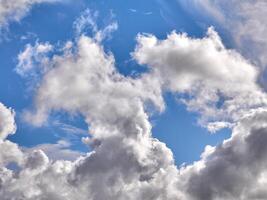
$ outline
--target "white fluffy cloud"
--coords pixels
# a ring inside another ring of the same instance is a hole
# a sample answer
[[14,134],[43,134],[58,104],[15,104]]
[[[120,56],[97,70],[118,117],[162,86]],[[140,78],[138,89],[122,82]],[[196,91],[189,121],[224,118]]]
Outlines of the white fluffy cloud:
[[[160,108],[163,106],[160,88],[156,89],[150,88],[151,83],[147,76],[137,79],[125,77],[118,73],[114,65],[113,55],[105,53],[102,46],[94,39],[82,35],[79,40],[75,51],[66,50],[62,55],[54,56],[48,63],[53,66],[45,74],[36,95],[36,111],[25,114],[30,121],[40,126],[47,118],[51,111],[63,110],[73,113],[79,113],[83,115],[90,126],[90,144],[93,151],[73,162],[59,161],[51,164],[45,155],[38,151],[26,156],[24,163],[17,177],[13,177],[8,174],[0,191],[0,195],[3,199],[24,197],[28,199],[78,199],[82,200],[117,199],[177,199],[179,194],[175,187],[175,180],[178,172],[174,164],[173,155],[166,145],[153,138],[151,134],[151,126],[148,120],[148,116],[144,109],[145,102],[152,102]],[[18,186],[27,182],[27,189]]]
[[[47,69],[36,91],[35,108],[25,113],[25,117],[32,123],[40,126],[46,121],[51,112],[62,111],[82,114],[89,126],[90,135],[85,142],[91,146],[92,151],[72,162],[61,160],[53,161],[41,150],[22,152],[16,145],[5,139],[6,135],[12,132],[8,126],[14,123],[14,119],[1,125],[4,135],[0,148],[6,149],[13,145],[14,153],[2,150],[0,160],[0,195],[3,200],[17,199],[36,200],[59,200],[63,199],[80,200],[100,200],[104,199],[115,200],[155,199],[160,200],[247,200],[267,198],[264,188],[266,181],[266,173],[265,164],[267,160],[266,138],[266,95],[257,84],[258,72],[255,67],[235,51],[226,49],[215,31],[210,29],[206,37],[201,39],[191,38],[184,34],[171,33],[165,40],[160,40],[152,35],[139,35],[137,48],[132,55],[141,64],[148,65],[149,71],[135,78],[123,76],[116,69],[114,55],[105,52],[99,40],[82,35],[77,38],[77,44],[68,45],[61,54],[47,58],[49,62],[40,63]],[[207,126],[212,130],[227,126],[233,126],[232,137],[216,147],[206,147],[200,161],[179,169],[175,166],[172,153],[165,144],[152,137],[147,104],[153,104],[159,111],[165,109],[162,95],[166,90],[178,94],[184,94],[190,96],[184,100],[189,109],[199,112],[207,123],[213,122]],[[3,106],[0,116],[13,116],[12,112]],[[8,167],[9,162],[16,162],[19,169],[13,170]],[[64,149],[66,144],[59,143],[56,149]],[[44,151],[55,148],[43,144]]]
[[[234,127],[231,138],[216,147],[207,147],[202,156],[201,160],[189,166],[183,167],[179,170],[179,174],[177,180],[177,189],[182,194],[181,199],[191,200],[229,200],[238,199],[242,200],[263,199],[267,198],[266,193],[263,188],[266,183],[266,170],[265,165],[267,160],[266,153],[266,93],[258,86],[257,81],[259,76],[257,68],[235,51],[226,49],[217,34],[210,28],[206,37],[202,39],[191,38],[184,34],[179,34],[173,33],[164,40],[159,40],[152,35],[142,35],[138,37],[138,45],[133,55],[136,60],[141,64],[149,65],[151,76],[157,76],[163,86],[163,90],[169,90],[175,93],[189,95],[190,97],[184,100],[189,109],[197,111],[201,113],[204,120],[216,122],[208,123],[207,129],[214,130],[225,126]],[[231,121],[236,123],[235,125],[230,123]]]
[[2,140],[6,138],[9,134],[14,134],[16,130],[16,127],[14,119],[14,115],[15,115],[13,110],[9,108],[6,108],[1,102],[0,105],[0,140]]
[[21,18],[24,17],[34,4],[37,4],[47,2],[56,2],[61,0],[0,0],[0,28],[8,24],[8,22],[13,21],[20,21]]
[[[229,126],[229,123],[224,123],[223,120],[227,120],[230,122],[234,122],[251,109],[259,107],[266,106],[266,95],[257,84],[258,72],[255,66],[235,51],[226,49],[217,33],[211,28],[208,29],[207,36],[202,39],[191,38],[184,34],[171,33],[165,40],[159,40],[152,35],[141,35],[137,38],[138,44],[133,56],[140,64],[148,65],[151,71],[151,76],[156,76],[163,86],[163,90],[169,90],[175,93],[186,94],[190,97],[182,100],[187,106],[189,110],[196,111],[203,115],[200,121],[204,126],[209,122],[221,121],[221,127]],[[207,126],[214,130],[215,122]],[[216,128],[219,128],[218,122]]]
[[13,143],[6,140],[7,136],[16,132],[16,126],[14,118],[15,114],[13,110],[4,106],[1,102],[0,105],[0,167],[7,164],[11,162],[16,162],[21,163],[23,155],[22,154],[17,145]]
[[[63,56],[55,56],[49,64],[53,66],[57,66],[47,72],[44,77],[36,97],[37,107],[37,113],[29,120],[37,123],[42,123],[51,110],[56,109],[62,109],[71,112],[81,112],[87,119],[88,124],[95,120],[99,123],[103,121],[103,125],[115,125],[119,122],[118,118],[123,116],[125,123],[133,118],[136,114],[143,101],[152,101],[160,107],[163,106],[162,98],[158,98],[160,93],[159,89],[153,88],[144,92],[145,87],[150,84],[145,76],[140,80],[136,80],[131,78],[127,78],[119,74],[115,69],[113,56],[105,53],[102,47],[91,38],[85,36],[81,36],[78,42],[78,50],[75,55],[71,54],[68,50]],[[145,123],[139,128],[146,132],[148,131],[147,124]],[[136,120],[141,120],[143,114],[140,113]],[[121,128],[126,128],[122,123]],[[31,115],[26,116],[31,118]],[[94,127],[94,122],[91,126]],[[72,84],[68,85],[70,81]]]
[[[265,68],[267,63],[266,55],[267,49],[267,42],[266,38],[267,30],[267,24],[265,15],[267,11],[267,2],[264,0],[257,0],[253,1],[247,0],[242,1],[236,0],[191,0],[189,1],[180,1],[187,9],[189,11],[195,14],[196,10],[201,15],[206,14],[214,19],[221,25],[229,31],[234,39],[238,48],[242,51],[242,53],[256,62],[259,63],[260,66]],[[203,13],[203,10],[208,11]]]

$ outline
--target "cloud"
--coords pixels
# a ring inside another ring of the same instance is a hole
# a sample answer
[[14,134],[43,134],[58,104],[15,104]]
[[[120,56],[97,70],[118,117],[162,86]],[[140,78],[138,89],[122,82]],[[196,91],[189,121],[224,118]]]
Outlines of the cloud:
[[53,50],[53,46],[47,42],[45,43],[39,43],[37,40],[34,46],[27,44],[22,52],[20,52],[17,58],[18,59],[18,63],[15,69],[16,73],[23,77],[31,76],[31,78],[41,72],[43,72],[47,69],[43,68],[40,68],[40,66],[45,66],[46,61],[48,63],[47,54]]
[[88,134],[88,130],[85,130],[72,125],[61,122],[57,120],[55,120],[52,124],[65,132],[71,134],[82,135],[86,135]]
[[[235,42],[237,47],[242,51],[242,53],[255,62],[259,64],[262,68],[266,68],[267,61],[265,56],[267,51],[267,41],[265,38],[267,31],[267,24],[265,18],[265,14],[267,10],[267,2],[263,0],[248,1],[228,0],[224,0],[220,1],[216,0],[191,0],[186,2],[182,1],[179,1],[184,5],[187,10],[193,14],[198,13],[203,16],[203,15],[207,15],[211,17],[227,30],[232,36]],[[203,10],[208,11],[203,13]]]
[[[151,101],[160,104],[156,95],[157,91],[150,88],[146,88],[141,82],[129,77],[125,77],[118,73],[114,65],[114,57],[110,54],[106,54],[101,46],[93,39],[85,36],[81,36],[78,42],[77,51],[75,54],[64,54],[61,56],[55,56],[51,61],[54,67],[46,73],[37,92],[36,101],[36,112],[30,113],[30,121],[34,122],[38,125],[45,121],[50,111],[55,110],[65,110],[72,113],[81,113],[85,118],[90,127],[91,139],[94,151],[87,156],[79,160],[73,171],[73,184],[78,184],[76,188],[87,189],[83,192],[86,197],[92,196],[92,199],[123,199],[127,198],[136,199],[146,199],[153,198],[160,195],[162,199],[177,195],[171,190],[172,182],[165,177],[172,173],[177,173],[171,152],[165,145],[155,139],[151,138],[151,126],[149,122],[143,106],[146,101]],[[71,80],[71,85],[65,86]],[[158,185],[158,181],[165,181]],[[104,191],[103,188],[109,188]],[[143,81],[147,81],[145,77]]]
[[259,109],[244,117],[233,129],[232,137],[216,147],[208,147],[202,156],[202,159],[190,166],[188,166],[181,170],[184,189],[189,195],[186,199],[209,200],[218,200],[225,199],[229,200],[234,199],[266,199],[267,197],[263,188],[266,183],[266,169],[265,164],[267,160],[266,153],[267,131],[266,127],[267,123],[266,118],[267,113],[265,109]]
[[136,13],[137,11],[138,10],[131,8],[127,10],[131,11],[129,12]]
[[222,129],[225,128],[232,128],[233,124],[232,124],[228,122],[218,121],[216,122],[212,122],[207,125],[207,130],[208,128],[209,132],[213,133],[217,132],[217,131]]
[[54,161],[60,160],[64,160],[73,161],[83,155],[81,152],[73,150],[70,149],[71,145],[70,142],[64,140],[60,140],[55,144],[43,144],[37,145],[32,148],[28,149],[25,150],[27,151],[42,150],[47,156],[50,159]]
[[205,126],[210,122],[215,121],[223,121],[234,122],[251,109],[259,107],[266,106],[266,95],[258,85],[257,80],[259,74],[256,67],[234,50],[230,50],[225,48],[220,38],[213,28],[209,28],[206,36],[201,39],[195,38],[191,38],[185,34],[178,34],[174,32],[167,36],[166,40],[160,40],[152,35],[138,35],[137,40],[138,44],[135,51],[132,55],[140,64],[149,66],[151,72],[151,76],[155,76],[161,82],[163,89],[175,93],[184,94],[188,97],[180,100],[185,103],[190,111],[196,111],[202,115],[200,123]]
[[15,113],[12,109],[8,108],[6,108],[1,102],[0,105],[0,140],[4,140],[9,134],[14,134],[16,131],[16,127],[14,117]]
[[5,139],[10,135],[16,133],[16,126],[14,118],[15,114],[15,112],[10,108],[5,107],[1,102],[0,104],[0,167],[7,164],[11,162],[16,162],[21,163],[23,158],[22,152],[19,149],[17,145]]
[[108,21],[111,21],[108,25],[102,28],[99,28],[97,23],[98,13],[99,12],[94,12],[89,9],[84,10],[82,13],[75,21],[73,25],[77,39],[80,35],[84,34],[90,30],[92,31],[92,34],[94,38],[97,42],[102,42],[102,40],[106,39],[112,36],[110,34],[118,29],[118,25],[116,21],[113,21],[113,15],[111,12],[111,19]]
[[[51,65],[45,73],[37,90],[35,101],[35,110],[29,111],[26,115],[31,122],[37,125],[42,125],[53,111],[64,110],[70,113],[81,113],[90,127],[90,143],[93,151],[73,162],[62,161],[50,162],[41,150],[31,156],[27,154],[24,164],[16,177],[11,176],[6,177],[3,186],[0,190],[0,194],[3,199],[24,197],[28,199],[90,199],[94,200],[105,199],[176,199],[179,195],[175,189],[175,182],[177,171],[171,151],[163,143],[152,137],[151,128],[145,108],[146,101],[152,103],[161,110],[164,105],[160,92],[160,87],[150,87],[152,83],[156,82],[145,75],[137,79],[123,76],[116,70],[114,58],[111,53],[106,53],[100,43],[93,38],[81,35],[70,51],[63,50],[62,54],[53,56],[47,64]],[[27,182],[27,189],[19,186]],[[35,159],[37,164],[30,168],[30,163],[35,163]]]
[[33,5],[43,3],[48,3],[57,2],[61,0],[0,0],[0,28],[4,26],[8,25],[9,22],[16,21],[18,22],[19,21],[27,14]]
[[[73,55],[68,52],[63,54],[63,56],[54,56],[49,64],[55,66],[46,73],[36,96],[37,108],[37,113],[32,117],[28,115],[30,121],[40,124],[45,120],[48,113],[54,109],[63,109],[72,112],[81,112],[86,118],[87,122],[97,119],[98,123],[102,121],[109,125],[117,124],[117,118],[123,116],[126,125],[131,118],[136,115],[136,111],[130,110],[128,113],[128,109],[136,107],[137,111],[144,101],[149,101],[153,102],[159,106],[163,105],[162,98],[158,98],[158,92],[156,88],[149,91],[144,92],[144,85],[148,83],[146,77],[137,81],[132,78],[128,78],[121,75],[116,71],[114,64],[114,57],[110,54],[106,54],[101,46],[91,38],[85,36],[81,36],[78,42],[78,49],[77,54]],[[145,123],[139,128],[143,128],[147,132]],[[126,128],[121,123],[121,129]],[[70,80],[72,85],[67,85]],[[109,99],[109,101],[103,101],[103,99]],[[139,118],[143,118],[141,112]],[[145,84],[140,82],[144,80]],[[89,96],[86,94],[94,94]],[[91,127],[95,126],[91,123]]]
[[[114,56],[104,50],[100,40],[80,34],[72,44],[51,56],[46,58],[50,61],[41,64],[46,69],[36,90],[34,109],[26,111],[25,116],[30,123],[39,126],[46,122],[52,112],[63,111],[72,114],[82,114],[89,127],[90,136],[83,141],[92,146],[92,151],[74,161],[59,160],[51,161],[44,152],[65,151],[68,144],[60,142],[54,145],[41,145],[42,150],[23,152],[13,143],[4,139],[3,143],[9,143],[17,149],[17,156],[10,156],[8,151],[1,151],[0,174],[0,195],[3,200],[17,199],[38,200],[50,199],[57,200],[65,199],[94,200],[107,199],[114,200],[134,199],[183,200],[220,200],[265,198],[264,187],[266,183],[266,126],[266,96],[256,82],[259,75],[256,67],[234,50],[226,49],[217,33],[211,28],[204,38],[192,38],[184,34],[171,33],[165,40],[160,40],[152,35],[139,35],[137,39],[138,44],[132,55],[139,64],[148,65],[148,71],[137,77],[125,76],[117,72]],[[179,169],[175,166],[172,152],[164,144],[152,136],[152,128],[149,118],[148,104],[160,111],[164,110],[163,94],[168,91],[175,94],[189,96],[182,99],[188,108],[201,114],[207,126],[214,130],[227,125],[233,127],[232,137],[216,147],[207,146],[199,161]],[[19,169],[13,170],[8,168],[9,162],[16,162]],[[5,128],[9,123],[4,123],[2,130],[10,130]],[[0,148],[5,148],[5,144],[0,144]],[[3,113],[8,111],[4,106]],[[4,131],[5,135],[11,131]]]

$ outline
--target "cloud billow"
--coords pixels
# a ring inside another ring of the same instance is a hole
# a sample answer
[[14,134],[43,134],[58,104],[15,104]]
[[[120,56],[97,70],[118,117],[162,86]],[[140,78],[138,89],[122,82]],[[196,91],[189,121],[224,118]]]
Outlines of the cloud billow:
[[[24,113],[24,118],[34,125],[41,126],[47,121],[51,112],[65,111],[71,114],[77,113],[82,115],[90,128],[90,136],[84,140],[93,150],[73,161],[49,159],[42,150],[25,151],[5,138],[15,132],[14,112],[0,103],[0,149],[4,149],[0,155],[0,200],[20,199],[31,200],[89,200],[123,200],[127,199],[160,200],[230,200],[234,199],[247,200],[267,198],[264,188],[266,184],[266,131],[267,123],[266,94],[257,83],[259,73],[256,67],[234,50],[226,49],[218,35],[211,27],[204,38],[192,38],[184,34],[172,33],[162,41],[151,35],[138,35],[136,48],[131,56],[140,64],[147,65],[149,70],[138,77],[124,76],[117,71],[112,53],[106,53],[100,39],[79,34],[75,42],[67,42],[61,53],[46,57],[46,51],[37,52],[39,43],[34,46],[26,46],[25,51],[20,54],[25,62],[21,62],[20,68],[23,69],[23,77],[32,72],[31,58],[40,63],[42,68],[41,81],[36,89],[34,109]],[[225,126],[233,127],[232,136],[216,147],[207,146],[199,161],[179,168],[175,166],[172,152],[166,145],[152,136],[152,126],[149,120],[150,113],[146,106],[149,102],[159,112],[163,112],[165,107],[163,95],[167,90],[175,94],[188,94],[190,99],[181,99],[190,110],[201,114],[200,124],[214,131]],[[9,169],[8,164],[13,162],[17,164],[17,170]],[[220,107],[216,106],[222,95],[225,99]],[[49,50],[55,48],[49,45]]]

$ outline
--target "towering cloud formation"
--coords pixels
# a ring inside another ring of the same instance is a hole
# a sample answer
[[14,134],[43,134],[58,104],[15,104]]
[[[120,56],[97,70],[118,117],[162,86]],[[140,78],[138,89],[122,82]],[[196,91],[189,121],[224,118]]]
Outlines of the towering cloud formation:
[[[174,163],[172,154],[166,145],[151,137],[151,127],[144,109],[145,102],[152,102],[160,108],[163,104],[159,89],[154,89],[149,87],[151,83],[145,75],[139,79],[127,78],[118,73],[115,68],[113,56],[105,53],[102,46],[91,38],[82,35],[78,41],[77,50],[73,52],[68,49],[60,56],[55,56],[48,62],[52,67],[44,76],[36,96],[36,113],[28,113],[27,117],[39,126],[44,122],[52,110],[65,110],[72,113],[77,112],[82,114],[90,126],[91,135],[88,142],[94,150],[86,156],[79,159],[72,163],[64,161],[58,161],[52,165],[43,153],[38,151],[26,156],[21,170],[18,176],[8,176],[0,191],[1,195],[4,199],[26,197],[26,199],[120,199],[178,199],[175,183],[178,172]],[[21,183],[27,181],[29,189],[18,187]]]
[[[185,34],[172,33],[164,40],[158,40],[154,35],[138,35],[138,44],[132,55],[140,64],[148,65],[148,71],[135,78],[123,76],[116,69],[113,55],[104,51],[101,41],[97,37],[91,38],[80,34],[76,43],[66,45],[61,54],[55,55],[40,63],[46,70],[42,72],[43,76],[35,96],[35,108],[25,113],[26,119],[39,127],[48,119],[51,112],[62,111],[81,114],[90,126],[90,135],[84,140],[92,147],[92,151],[72,162],[62,160],[52,161],[40,150],[22,152],[16,145],[6,140],[7,135],[15,131],[13,112],[0,104],[0,133],[1,139],[0,148],[6,149],[7,144],[12,151],[0,151],[0,197],[4,200],[17,199],[36,200],[59,200],[63,199],[78,200],[124,200],[149,199],[168,200],[210,200],[253,199],[266,198],[263,188],[266,181],[266,131],[266,95],[257,84],[258,73],[255,67],[235,51],[226,49],[214,29],[209,29],[207,36],[201,39],[190,38]],[[172,153],[165,144],[152,137],[148,106],[152,104],[159,111],[164,111],[164,101],[162,95],[165,91],[189,95],[182,101],[192,110],[199,112],[202,116],[201,124],[215,130],[219,127],[234,126],[231,138],[216,147],[207,147],[200,161],[179,169],[175,166]],[[12,170],[8,164],[14,161],[18,166]],[[30,48],[33,52],[39,48]],[[45,58],[43,53],[41,61]]]

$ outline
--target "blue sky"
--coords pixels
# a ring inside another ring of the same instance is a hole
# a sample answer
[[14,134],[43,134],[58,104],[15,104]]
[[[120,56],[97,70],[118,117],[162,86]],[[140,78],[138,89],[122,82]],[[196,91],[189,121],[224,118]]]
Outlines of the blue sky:
[[134,0],[0,0],[0,200],[24,200],[66,200],[137,200],[252,200],[267,199],[266,189],[267,179],[267,98],[266,85],[267,25],[265,17],[267,10],[267,2],[263,0],[250,1],[226,0]]
[[[18,129],[16,134],[10,137],[11,140],[25,147],[32,147],[38,144],[47,143],[56,143],[61,137],[65,137],[66,133],[58,127],[51,124],[46,126],[37,128],[25,123],[20,116],[24,109],[31,107],[33,98],[32,93],[27,87],[31,80],[26,80],[20,77],[15,73],[14,69],[17,63],[17,56],[23,49],[26,44],[33,44],[37,41],[43,42],[47,41],[52,44],[61,43],[74,38],[73,22],[79,16],[81,12],[88,8],[99,13],[97,23],[102,27],[112,19],[117,21],[119,27],[104,44],[105,48],[113,53],[116,59],[116,66],[121,73],[128,75],[135,73],[142,72],[145,68],[136,64],[131,58],[130,53],[134,50],[136,43],[136,37],[138,33],[150,33],[155,35],[159,38],[165,38],[167,34],[173,31],[184,32],[193,37],[199,37],[205,34],[207,25],[199,24],[193,17],[189,15],[177,1],[129,1],[125,2],[119,1],[96,1],[56,4],[46,4],[36,5],[26,17],[19,23],[11,23],[7,35],[8,39],[1,42],[1,74],[6,74],[1,79],[1,89],[0,100],[17,111],[17,123]],[[185,106],[177,101],[174,96],[170,94],[166,94],[167,109],[164,113],[153,116],[153,135],[167,144],[172,150],[175,156],[176,164],[189,163],[198,160],[201,153],[206,145],[216,145],[229,136],[229,131],[226,129],[215,134],[211,134],[205,129],[201,127],[197,124],[197,114],[187,112]],[[82,118],[76,117],[69,119],[67,115],[56,114],[55,118],[63,122],[85,130],[88,129]],[[72,148],[87,152],[87,148],[76,139],[73,144]],[[20,39],[25,35],[27,39]]]

